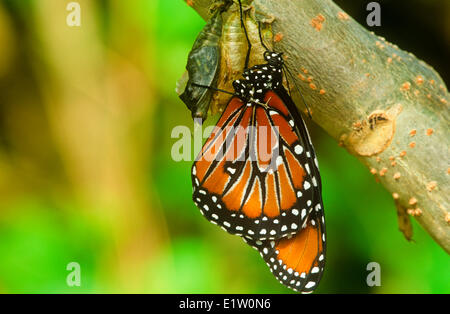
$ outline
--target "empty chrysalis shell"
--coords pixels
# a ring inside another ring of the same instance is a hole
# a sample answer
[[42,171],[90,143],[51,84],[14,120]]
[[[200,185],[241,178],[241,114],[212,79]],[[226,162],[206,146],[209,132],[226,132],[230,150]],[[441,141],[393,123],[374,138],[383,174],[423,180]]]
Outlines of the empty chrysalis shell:
[[222,33],[222,26],[223,22],[221,12],[221,10],[217,10],[199,34],[189,54],[186,69],[187,71],[179,81],[177,85],[177,92],[180,98],[187,106],[192,113],[193,119],[197,118],[206,119],[209,107],[212,97],[214,91],[208,88],[197,86],[196,84],[215,87],[216,85],[220,64],[220,48],[219,44]]

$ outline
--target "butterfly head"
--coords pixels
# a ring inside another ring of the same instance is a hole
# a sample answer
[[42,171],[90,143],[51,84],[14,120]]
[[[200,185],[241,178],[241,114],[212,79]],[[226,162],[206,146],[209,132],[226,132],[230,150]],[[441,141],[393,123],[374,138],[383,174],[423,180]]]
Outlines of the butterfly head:
[[283,53],[281,53],[270,51],[266,51],[264,54],[264,58],[268,63],[270,65],[274,66],[279,67],[283,66],[284,62],[282,57]]

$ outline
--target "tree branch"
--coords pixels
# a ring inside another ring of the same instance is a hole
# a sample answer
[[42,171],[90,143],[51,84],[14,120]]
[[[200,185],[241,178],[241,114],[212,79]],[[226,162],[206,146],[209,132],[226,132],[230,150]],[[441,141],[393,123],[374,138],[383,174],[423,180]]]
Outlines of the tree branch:
[[[313,114],[313,120],[367,167],[393,196],[398,209],[400,226],[406,237],[410,236],[409,215],[413,216],[441,247],[450,253],[449,200],[450,194],[448,180],[450,170],[448,162],[449,96],[446,86],[438,74],[428,65],[414,56],[370,32],[356,22],[330,0],[293,1],[289,0],[254,0],[252,5],[258,14],[275,17],[272,29],[278,40],[274,45],[276,51],[283,51],[287,56],[286,62],[291,72],[297,75],[296,80]],[[208,8],[215,0],[197,0],[191,3],[194,9],[206,20],[209,16]],[[301,108],[303,102],[294,95],[294,99]]]

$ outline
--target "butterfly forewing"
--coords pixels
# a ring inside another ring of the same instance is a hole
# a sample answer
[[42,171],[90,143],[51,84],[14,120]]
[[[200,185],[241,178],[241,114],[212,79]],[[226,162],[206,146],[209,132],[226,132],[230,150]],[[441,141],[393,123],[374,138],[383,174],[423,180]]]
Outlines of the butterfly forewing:
[[246,105],[238,97],[233,97],[219,121],[216,129],[207,140],[192,169],[192,179],[194,188],[193,199],[205,217],[210,221],[221,226],[230,233],[244,236],[250,239],[277,239],[298,232],[306,222],[306,213],[313,207],[314,187],[318,183],[313,170],[314,164],[307,135],[301,133],[303,121],[285,103],[274,91],[268,91],[264,97],[264,103]]

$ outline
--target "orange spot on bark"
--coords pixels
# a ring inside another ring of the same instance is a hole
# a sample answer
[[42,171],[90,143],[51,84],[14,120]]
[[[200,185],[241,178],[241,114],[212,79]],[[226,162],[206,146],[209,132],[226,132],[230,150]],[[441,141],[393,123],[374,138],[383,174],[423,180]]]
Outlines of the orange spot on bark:
[[421,216],[422,214],[422,210],[419,208],[415,208],[417,209],[407,209],[407,213],[410,215],[415,217],[416,216]]
[[401,90],[406,91],[410,90],[411,84],[408,82],[406,82],[402,84]]
[[437,183],[436,181],[432,181],[428,183],[427,186],[427,190],[431,192],[433,190],[437,187]]
[[426,131],[426,135],[429,136],[433,134],[434,130],[432,128],[428,128]]
[[400,157],[404,157],[406,155],[406,151],[402,151],[400,154]]
[[349,18],[348,14],[342,11],[338,12],[338,18],[341,20],[349,20]]
[[392,195],[395,200],[398,200],[399,198],[399,194],[394,192]]
[[419,86],[420,85],[424,82],[424,78],[420,75],[419,74],[416,78],[416,82]]
[[325,18],[321,13],[311,20],[311,25],[318,31],[320,31],[322,28],[324,20],[325,22]]
[[353,129],[358,130],[360,130],[362,128],[362,124],[359,120],[358,122],[356,122],[352,124],[353,128]]
[[380,176],[384,176],[388,170],[387,168],[383,167],[380,171]]
[[319,95],[320,94],[322,95],[326,93],[324,89],[322,89],[319,91]]
[[409,134],[410,134],[411,137],[415,136],[417,132],[416,129],[412,129]]
[[191,7],[193,7],[194,3],[194,0],[186,0],[187,5]]
[[274,42],[279,42],[283,39],[284,35],[285,34],[283,34],[281,32],[277,33],[274,37]]
[[315,84],[314,83],[310,83],[309,86],[311,89],[316,90],[317,88]]
[[402,175],[398,172],[394,174],[393,178],[396,180],[398,180],[401,176]]
[[375,168],[371,168],[370,171],[373,175],[377,174],[377,170]]
[[416,142],[412,141],[414,142],[410,142],[409,145],[410,148],[414,148],[416,146]]
[[410,198],[409,203],[410,205],[414,205],[417,204],[417,199],[415,197],[411,197],[413,198]]

